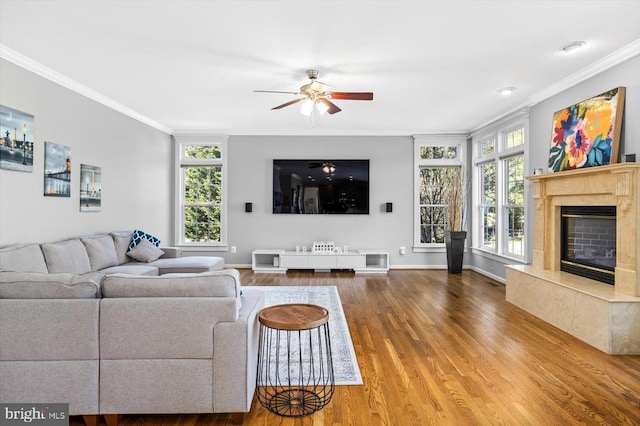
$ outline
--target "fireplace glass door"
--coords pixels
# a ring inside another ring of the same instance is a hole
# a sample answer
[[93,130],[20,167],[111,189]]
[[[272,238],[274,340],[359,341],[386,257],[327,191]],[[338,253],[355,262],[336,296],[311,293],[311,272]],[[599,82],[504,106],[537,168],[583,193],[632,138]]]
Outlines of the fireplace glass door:
[[616,206],[565,206],[560,209],[562,218],[561,225],[561,270],[614,285],[616,258]]

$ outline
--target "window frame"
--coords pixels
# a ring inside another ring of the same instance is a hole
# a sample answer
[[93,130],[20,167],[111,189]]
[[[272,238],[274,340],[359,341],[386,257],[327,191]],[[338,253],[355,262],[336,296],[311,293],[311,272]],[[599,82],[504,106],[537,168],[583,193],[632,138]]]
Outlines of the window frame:
[[[522,207],[524,215],[523,233],[524,231],[523,254],[519,255],[508,251],[508,208],[514,206],[509,203],[508,194],[507,161],[515,157],[522,157],[524,174],[526,175],[528,158],[526,154],[529,138],[529,124],[528,113],[524,112],[515,117],[507,118],[485,129],[472,134],[473,170],[473,183],[472,206],[473,216],[478,218],[478,224],[473,231],[473,249],[479,252],[525,263],[529,261],[528,243],[529,244],[527,207],[528,187],[525,180],[523,187],[523,202]],[[483,230],[483,207],[482,203],[483,185],[483,166],[493,162],[495,169],[496,182],[495,207],[495,247],[484,245]],[[507,147],[507,134],[523,128],[523,143],[513,147]],[[495,149],[493,153],[482,155],[482,143],[493,138]]]
[[[445,243],[421,243],[420,202],[420,172],[422,168],[459,167],[466,171],[467,167],[467,154],[468,134],[448,134],[414,135],[414,231],[413,252],[441,252],[445,251]],[[420,151],[422,147],[457,147],[457,153],[456,158],[452,159],[422,159],[420,155]]]
[[[228,153],[228,137],[217,135],[175,135],[175,203],[175,237],[176,245],[180,247],[196,248],[200,247],[212,251],[228,251],[227,234],[227,189],[228,163],[227,159]],[[220,211],[220,241],[214,242],[187,242],[185,238],[185,218],[184,211],[185,203],[184,199],[185,195],[184,187],[185,173],[185,167],[197,167],[200,166],[220,167],[222,172],[221,201],[219,205]],[[186,147],[195,145],[206,146],[218,146],[220,150],[220,158],[185,158]]]

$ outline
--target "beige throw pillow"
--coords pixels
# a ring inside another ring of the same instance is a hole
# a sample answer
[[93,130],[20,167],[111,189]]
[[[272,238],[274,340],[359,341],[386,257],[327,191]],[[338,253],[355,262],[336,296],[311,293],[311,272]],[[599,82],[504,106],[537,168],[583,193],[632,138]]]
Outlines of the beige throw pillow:
[[153,261],[157,259],[165,253],[160,249],[145,239],[142,239],[133,249],[127,252],[127,255],[132,258],[141,262],[149,262]]

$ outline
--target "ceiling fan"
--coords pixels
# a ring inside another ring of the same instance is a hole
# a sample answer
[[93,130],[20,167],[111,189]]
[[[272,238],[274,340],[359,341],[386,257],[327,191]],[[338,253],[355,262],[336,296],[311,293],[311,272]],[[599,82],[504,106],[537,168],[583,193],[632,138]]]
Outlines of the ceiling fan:
[[316,70],[307,70],[306,73],[311,82],[302,86],[299,92],[283,91],[255,90],[253,92],[270,93],[281,93],[297,95],[303,96],[272,108],[272,110],[280,109],[295,104],[299,102],[303,102],[301,112],[307,116],[311,115],[314,105],[315,105],[319,112],[333,114],[342,110],[330,100],[373,100],[373,92],[337,92],[329,91],[329,85],[316,80],[320,71]]

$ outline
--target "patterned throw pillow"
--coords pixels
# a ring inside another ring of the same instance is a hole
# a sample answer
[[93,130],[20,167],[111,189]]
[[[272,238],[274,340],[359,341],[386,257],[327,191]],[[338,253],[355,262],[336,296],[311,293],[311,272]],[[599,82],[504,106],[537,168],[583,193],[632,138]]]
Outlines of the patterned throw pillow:
[[134,248],[139,244],[141,240],[145,239],[151,243],[155,246],[158,247],[161,241],[157,238],[140,230],[134,230],[131,243],[129,244],[128,251],[132,250]]

